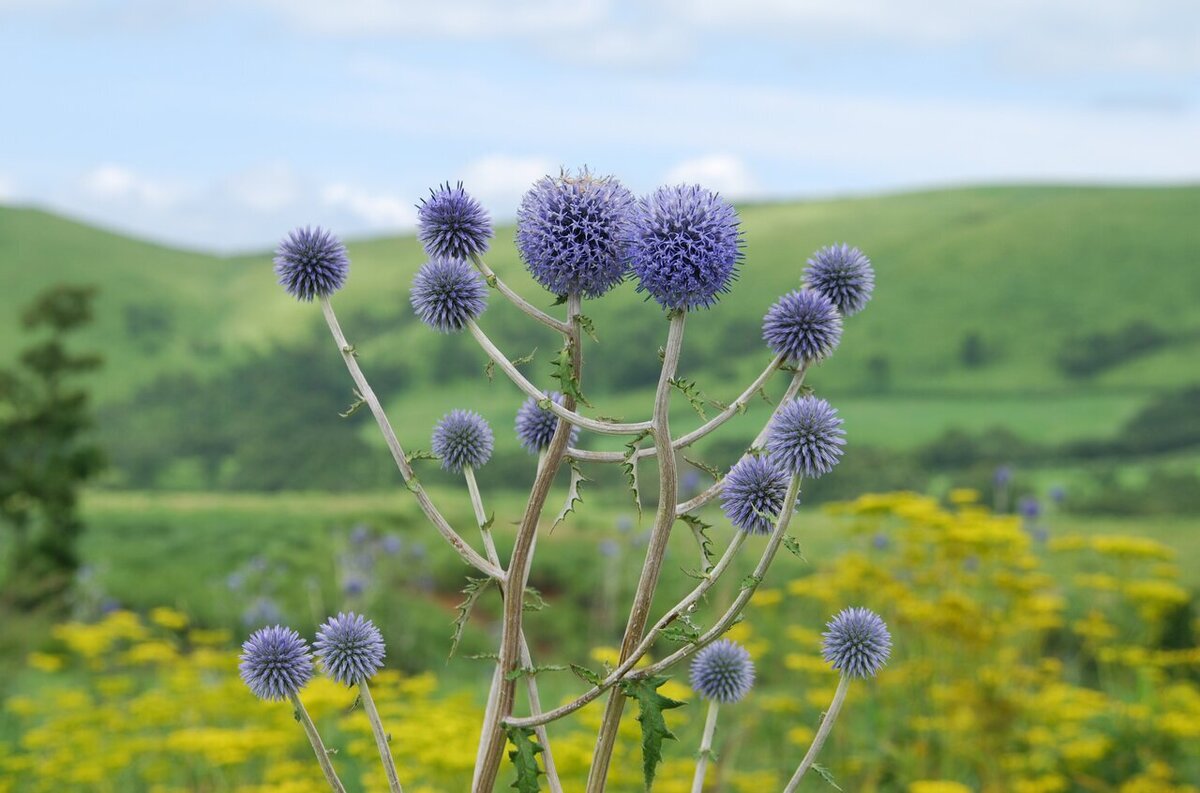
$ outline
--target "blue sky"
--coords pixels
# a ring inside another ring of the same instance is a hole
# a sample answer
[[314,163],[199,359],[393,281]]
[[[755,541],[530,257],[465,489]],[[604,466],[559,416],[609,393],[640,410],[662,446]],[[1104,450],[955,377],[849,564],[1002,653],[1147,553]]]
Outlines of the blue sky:
[[411,229],[417,200],[437,182],[462,179],[500,218],[511,217],[527,184],[546,172],[586,164],[643,192],[662,182],[699,181],[740,199],[807,197],[983,182],[1046,181],[1145,183],[1200,181],[1200,4],[1193,0],[752,0],[651,0],[626,4],[593,0],[387,2],[380,0],[0,0],[0,202],[37,205],[169,243],[222,251],[268,247],[294,224],[323,223],[350,237]]

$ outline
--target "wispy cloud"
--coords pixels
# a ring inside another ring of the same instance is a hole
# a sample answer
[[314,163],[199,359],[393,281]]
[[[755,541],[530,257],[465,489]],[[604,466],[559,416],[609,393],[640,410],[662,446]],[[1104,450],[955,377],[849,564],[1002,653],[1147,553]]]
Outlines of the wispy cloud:
[[124,202],[143,206],[152,209],[164,209],[179,202],[186,195],[182,187],[165,181],[146,177],[129,168],[116,164],[107,163],[98,166],[83,175],[80,185],[85,194],[99,200]]
[[746,164],[739,158],[730,154],[714,154],[683,161],[667,172],[664,182],[668,184],[683,183],[697,183],[719,192],[730,198],[743,198],[753,196],[760,188]]
[[416,209],[411,201],[391,194],[366,190],[343,183],[336,183],[326,186],[321,192],[321,199],[324,204],[332,208],[346,210],[373,229],[406,230],[415,227],[416,219]]

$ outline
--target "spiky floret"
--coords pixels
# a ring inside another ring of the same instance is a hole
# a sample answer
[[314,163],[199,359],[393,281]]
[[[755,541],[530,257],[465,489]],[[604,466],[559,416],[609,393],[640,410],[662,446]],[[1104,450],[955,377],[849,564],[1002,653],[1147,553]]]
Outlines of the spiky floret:
[[[552,411],[540,407],[537,399],[530,397],[522,405],[517,414],[515,425],[517,435],[523,447],[531,453],[536,454],[549,446],[558,425],[559,419]],[[548,397],[561,406],[564,402],[564,396],[559,392],[549,392]],[[569,444],[575,445],[578,435],[578,427],[572,426]]]
[[324,671],[332,680],[349,686],[371,678],[383,664],[385,649],[381,633],[371,621],[360,615],[349,613],[340,613],[323,624],[318,630],[315,644],[316,654]]
[[781,407],[769,426],[766,446],[773,459],[793,475],[815,478],[831,471],[840,459],[845,444],[843,422],[836,410],[826,400],[808,395],[790,401]]
[[493,232],[490,218],[480,203],[465,191],[461,182],[452,187],[448,182],[430,191],[430,198],[422,200],[418,207],[418,237],[431,258],[464,260],[475,254],[485,252]]
[[731,205],[717,194],[697,185],[662,186],[651,195],[640,199],[630,216],[628,231],[630,265],[638,280],[637,290],[647,292],[663,307],[669,310],[685,310],[712,305],[736,277],[738,265],[742,257],[742,241],[738,215]]
[[476,412],[465,410],[453,410],[445,415],[434,428],[432,439],[432,452],[442,460],[442,468],[458,472],[468,466],[476,470],[487,463],[493,453],[494,439],[492,429],[485,419]]
[[808,261],[804,274],[804,280],[809,288],[827,296],[844,316],[850,316],[862,310],[870,299],[875,283],[874,273],[870,260],[857,248],[841,243],[828,246],[814,253]]
[[771,532],[783,506],[788,486],[788,473],[769,456],[747,456],[734,465],[723,480],[721,496],[722,509],[727,518],[738,528],[749,533],[767,534]]
[[693,689],[704,698],[723,704],[729,704],[741,701],[750,690],[755,680],[755,668],[749,653],[743,646],[729,639],[722,639],[706,646],[697,653],[690,666],[690,683]]
[[310,301],[317,297],[327,297],[342,287],[347,280],[350,262],[344,245],[334,234],[318,226],[293,229],[279,244],[274,259],[274,270],[280,283],[288,293],[299,300]]
[[308,683],[313,673],[313,664],[307,643],[295,630],[278,625],[254,631],[242,646],[239,667],[240,677],[255,695],[265,700],[284,700],[297,693]]
[[462,330],[468,321],[481,315],[487,307],[487,288],[478,273],[463,261],[442,259],[428,262],[419,269],[414,278],[410,298],[415,313],[425,324],[442,333],[450,333]]
[[873,677],[889,658],[892,642],[886,624],[878,614],[865,608],[856,607],[844,609],[827,624],[827,630],[823,635],[822,653],[825,659],[836,670],[845,675],[862,678]]
[[763,322],[763,338],[776,354],[783,355],[792,363],[812,363],[829,356],[839,344],[842,332],[842,317],[834,304],[825,296],[810,289],[789,292],[783,296],[768,310]]
[[565,170],[557,177],[546,176],[538,181],[525,195],[518,211],[516,244],[530,272],[543,287],[556,294],[579,293],[588,298],[600,297],[621,282],[628,268],[623,235],[628,215],[635,202],[632,193],[613,177],[595,177],[585,169],[575,175]]

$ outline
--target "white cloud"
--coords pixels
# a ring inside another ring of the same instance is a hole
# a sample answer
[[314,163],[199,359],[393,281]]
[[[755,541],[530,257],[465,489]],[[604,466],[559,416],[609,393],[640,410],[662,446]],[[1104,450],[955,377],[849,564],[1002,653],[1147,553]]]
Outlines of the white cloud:
[[0,173],[0,202],[11,202],[16,198],[17,189],[15,182],[10,178]]
[[390,194],[373,192],[343,183],[336,183],[326,186],[321,193],[321,199],[328,207],[347,211],[373,228],[398,230],[413,228],[416,222],[416,210],[411,201]]
[[223,192],[227,193],[232,200],[245,207],[259,212],[275,212],[295,203],[299,199],[301,192],[300,181],[292,167],[282,163],[271,163],[254,167],[234,174],[225,181]]
[[758,188],[756,181],[743,161],[732,154],[713,154],[681,162],[670,170],[665,177],[665,183],[670,184],[686,183],[697,183],[731,198],[741,198],[753,195]]
[[81,180],[81,186],[84,192],[94,198],[110,201],[114,200],[138,204],[153,209],[164,209],[177,203],[183,196],[184,191],[179,186],[147,178],[123,166],[112,164],[103,164],[86,173]]
[[545,157],[533,156],[515,156],[496,154],[478,159],[467,165],[463,172],[464,187],[486,205],[499,210],[502,215],[511,215],[516,204],[533,183],[544,176],[557,173],[560,167]]

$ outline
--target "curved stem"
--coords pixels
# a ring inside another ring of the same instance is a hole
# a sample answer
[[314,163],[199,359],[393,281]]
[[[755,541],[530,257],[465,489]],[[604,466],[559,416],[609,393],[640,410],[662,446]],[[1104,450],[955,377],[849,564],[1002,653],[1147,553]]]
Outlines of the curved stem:
[[[765,441],[770,427],[771,422],[785,404],[796,396],[802,386],[808,367],[804,366],[795,373],[791,382],[762,429],[751,444],[751,448],[761,447]],[[723,486],[723,481],[719,481],[688,501],[679,504],[677,511],[678,516],[689,513],[703,506],[721,493]]]
[[[500,564],[494,540],[490,529],[486,527],[487,520],[473,469],[467,465],[463,470],[475,515],[480,528],[488,558],[495,564]],[[547,731],[544,726],[538,726],[535,733],[543,750],[542,755],[547,778],[552,793],[563,793],[550,745]],[[526,681],[531,714],[536,716],[542,712],[539,690],[534,676],[528,674]],[[533,662],[528,643],[522,629],[520,639],[521,665],[526,668],[533,668]],[[495,701],[489,696],[489,707],[494,707]],[[500,668],[498,664],[496,668],[498,675]]]
[[712,753],[712,744],[718,716],[719,705],[716,700],[710,700],[704,729],[698,755],[697,764],[692,787],[692,793],[702,793],[708,761]]
[[[476,793],[490,793],[494,788],[507,738],[502,721],[512,714],[516,682],[508,677],[517,667],[521,645],[524,591],[532,558],[532,550],[541,513],[555,476],[561,466],[570,437],[570,424],[560,420],[550,444],[541,457],[538,472],[517,533],[508,569],[508,580],[504,600],[504,616],[498,662],[503,673],[494,680],[495,709],[487,714],[483,728],[483,746],[472,790]],[[579,318],[581,302],[579,294],[568,295],[568,313],[571,329],[569,340],[574,376],[579,379],[582,367]],[[574,398],[567,394],[564,399],[566,409],[574,409]]]
[[850,676],[842,674],[830,706],[823,716],[819,729],[811,745],[792,778],[784,789],[784,793],[794,793],[804,775],[815,761],[816,757],[829,735],[846,697]]
[[380,757],[388,782],[391,793],[403,793],[391,752],[388,738],[366,680],[364,679],[358,683],[360,698],[369,720]]
[[621,680],[651,648],[664,629],[681,615],[692,611],[694,606],[719,579],[731,564],[737,552],[748,537],[745,532],[737,532],[719,561],[702,581],[683,599],[664,614],[646,634],[642,641],[626,660],[615,668],[602,682],[571,702],[535,717],[506,719],[505,725],[517,727],[530,727],[551,722],[570,714],[592,701]]
[[473,320],[468,320],[467,327],[484,351],[526,395],[546,404],[548,409],[561,419],[580,428],[603,434],[618,435],[636,435],[651,429],[652,425],[650,421],[635,423],[617,423],[601,421],[583,416],[571,408],[557,403],[528,380],[499,349]]
[[346,340],[327,296],[321,296],[320,302],[323,313],[332,335],[339,349],[360,397],[369,407],[408,489],[414,494],[424,514],[461,557],[469,564],[487,575],[503,581],[504,571],[480,556],[450,525],[434,504],[418,480],[378,399],[371,388],[357,362],[355,350]]
[[520,310],[537,321],[564,335],[569,335],[571,326],[539,310],[511,289],[482,259],[478,254],[471,254],[470,258],[490,286],[495,288]]
[[[676,450],[687,447],[711,433],[741,411],[744,407],[784,363],[786,359],[782,356],[776,356],[758,377],[744,390],[742,394],[717,415],[700,427],[673,440],[672,448]],[[567,455],[579,461],[609,463],[625,462],[628,458],[624,452],[609,452],[582,450],[571,447]],[[638,450],[632,457],[636,460],[657,455],[655,446]]]
[[293,693],[290,697],[298,719],[301,723],[309,740],[321,769],[331,789],[337,793],[345,793],[345,789],[339,779],[332,765],[327,751],[311,718],[301,702],[297,694]]
[[[671,383],[675,376],[682,345],[687,312],[676,311],[671,315],[668,335],[664,350],[663,363],[655,398],[652,426],[654,444],[658,451],[659,495],[655,521],[648,544],[645,560],[621,645],[620,660],[625,661],[635,650],[642,639],[672,528],[676,519],[678,476],[669,423]],[[619,690],[610,693],[597,739],[586,789],[588,793],[603,793],[625,699]]]
[[639,679],[658,674],[722,635],[732,626],[740,613],[748,603],[764,577],[778,550],[786,533],[799,496],[801,477],[792,476],[778,520],[759,561],[746,584],[740,590],[737,596],[717,623],[692,644],[684,647],[659,661],[631,673],[628,678]]

